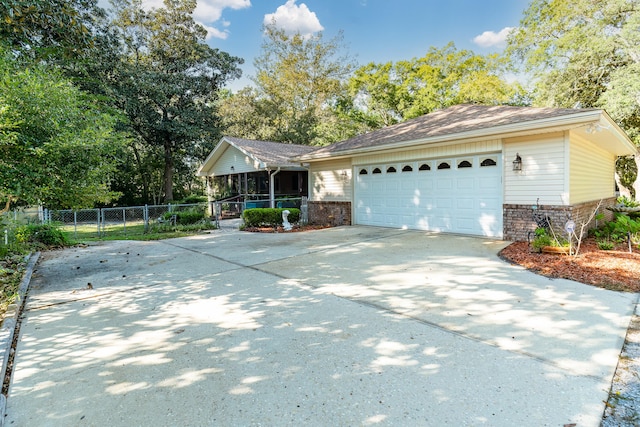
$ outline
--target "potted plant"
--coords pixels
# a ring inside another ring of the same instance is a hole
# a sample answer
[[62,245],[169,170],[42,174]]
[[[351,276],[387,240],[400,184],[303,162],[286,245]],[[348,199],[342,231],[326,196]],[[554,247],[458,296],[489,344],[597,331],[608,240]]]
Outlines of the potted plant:
[[552,230],[550,235],[546,228],[540,227],[535,230],[535,236],[531,244],[532,248],[537,252],[556,254],[570,254],[570,247],[568,246],[568,242],[560,241]]

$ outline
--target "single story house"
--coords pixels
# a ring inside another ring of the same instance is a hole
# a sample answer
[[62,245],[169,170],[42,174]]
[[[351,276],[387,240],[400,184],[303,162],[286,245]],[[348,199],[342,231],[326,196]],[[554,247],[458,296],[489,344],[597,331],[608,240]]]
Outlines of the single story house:
[[[290,158],[309,153],[318,147],[313,147],[265,141],[250,140],[225,136],[220,141],[197,171],[197,175],[206,178],[208,195],[213,199],[226,198],[248,200],[269,200],[272,207],[276,198],[308,196],[308,170],[298,162],[294,162]],[[254,202],[254,205],[262,207],[264,202]]]
[[[569,218],[580,224],[602,200],[602,213],[607,213],[604,207],[614,205],[616,196],[615,165],[617,157],[637,153],[635,145],[605,111],[598,109],[571,109],[470,105],[458,105],[324,147],[295,154],[291,145],[290,162],[308,170],[308,213],[310,222],[366,225],[457,233],[513,240],[526,240],[529,232],[535,228],[534,211],[544,212],[556,227],[562,228]],[[212,170],[211,155],[201,170]]]

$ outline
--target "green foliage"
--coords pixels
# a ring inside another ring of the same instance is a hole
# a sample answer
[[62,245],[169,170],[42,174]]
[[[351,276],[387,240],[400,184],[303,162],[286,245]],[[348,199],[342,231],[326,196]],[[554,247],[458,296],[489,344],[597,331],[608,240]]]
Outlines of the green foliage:
[[[340,123],[341,118],[333,114],[332,108],[344,92],[343,82],[355,67],[349,56],[341,54],[342,46],[342,34],[330,40],[324,40],[322,33],[307,36],[300,34],[288,35],[273,24],[264,26],[265,36],[261,54],[255,61],[256,75],[254,80],[257,86],[256,93],[249,90],[243,92],[238,99],[231,98],[227,101],[240,108],[243,114],[236,114],[228,123],[239,133],[245,128],[241,125],[248,121],[255,126],[257,135],[261,139],[309,145],[319,145],[335,141],[343,135],[330,133],[334,126],[328,127],[323,125],[332,124],[339,128],[344,128]],[[233,136],[251,137],[242,133]],[[251,115],[244,114],[249,111]],[[228,111],[232,108],[224,108]]]
[[161,217],[165,220],[169,220],[174,214],[176,217],[176,223],[181,225],[185,225],[194,224],[198,222],[203,220],[205,216],[204,208],[196,207],[183,210],[167,212]]
[[626,241],[629,237],[636,242],[640,241],[640,219],[635,219],[631,218],[627,215],[621,214],[616,214],[614,221],[607,222],[602,228],[593,231],[594,236],[599,239],[609,241],[620,243]]
[[96,99],[80,91],[54,70],[38,65],[26,69],[19,66],[9,55],[0,51],[0,199],[10,198],[33,204],[42,203],[51,208],[75,208],[91,206],[98,202],[108,202],[116,195],[109,190],[109,179],[116,170],[117,162],[113,155],[124,140],[123,135],[116,131],[114,117],[100,108]]
[[610,250],[614,249],[615,246],[614,243],[607,241],[599,241],[598,240],[597,245],[600,250]]
[[208,200],[206,196],[194,195],[190,195],[180,200],[178,203],[183,204],[185,204],[206,203]]
[[32,247],[41,248],[55,248],[68,246],[69,242],[66,236],[57,226],[48,224],[32,224],[18,227],[15,232],[16,241],[20,244],[28,245]]
[[452,42],[441,49],[431,47],[424,57],[392,63],[377,64],[371,63],[358,69],[348,83],[351,97],[364,100],[364,110],[377,121],[377,127],[385,126],[429,113],[435,110],[463,103],[476,103],[492,105],[518,103],[518,99],[524,98],[523,90],[517,85],[508,84],[502,76],[505,66],[496,55],[482,56],[468,50],[457,50]]
[[93,46],[93,29],[96,20],[103,16],[104,11],[97,6],[97,2],[93,0],[2,0],[0,4],[0,37],[12,50],[30,58],[38,60],[65,59],[77,58]]
[[634,200],[631,199],[625,196],[621,196],[617,198],[617,203],[622,205],[626,207],[640,207],[640,201]]
[[246,227],[270,226],[275,227],[282,224],[282,212],[287,209],[290,213],[288,219],[290,223],[298,222],[300,218],[300,210],[295,208],[253,208],[243,210],[243,219]]
[[538,227],[535,231],[535,236],[531,244],[532,247],[538,250],[548,246],[559,247],[568,246],[569,242],[567,240],[560,237],[555,233],[551,229],[551,234],[546,228]]
[[542,228],[537,228],[535,231],[535,237],[531,243],[531,246],[536,249],[539,250],[546,246],[553,246],[553,238],[547,233],[546,229]]
[[[241,71],[238,67],[244,60],[210,47],[206,42],[206,29],[194,21],[193,14],[197,2],[193,0],[166,1],[163,7],[145,11],[137,0],[116,0],[114,4],[114,19],[111,24],[120,53],[100,70],[105,82],[104,90],[113,100],[114,104],[127,118],[127,128],[137,137],[133,148],[136,167],[140,168],[148,155],[159,161],[159,172],[165,203],[174,199],[174,182],[177,176],[194,176],[193,166],[208,154],[221,135],[219,117],[216,111],[217,92],[228,80],[240,77]],[[151,191],[153,183],[148,180],[144,184],[147,192]],[[139,171],[139,178],[144,181],[145,171]]]

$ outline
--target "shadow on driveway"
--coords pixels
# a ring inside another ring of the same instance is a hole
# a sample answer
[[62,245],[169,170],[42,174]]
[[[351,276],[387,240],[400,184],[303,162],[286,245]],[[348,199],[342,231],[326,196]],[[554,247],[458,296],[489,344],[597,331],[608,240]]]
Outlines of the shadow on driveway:
[[157,242],[113,242],[45,254],[33,279],[24,317],[7,408],[6,426],[140,425],[171,426],[300,425],[490,425],[495,426],[598,425],[636,296],[604,290],[564,280],[549,280],[498,260],[496,253],[507,243],[460,236],[355,226],[300,233],[269,234],[221,233]]

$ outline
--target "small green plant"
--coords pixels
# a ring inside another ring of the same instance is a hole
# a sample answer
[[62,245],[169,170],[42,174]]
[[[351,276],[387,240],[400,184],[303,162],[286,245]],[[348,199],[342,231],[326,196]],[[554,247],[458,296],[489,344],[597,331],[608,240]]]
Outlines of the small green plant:
[[552,246],[552,238],[547,232],[545,228],[540,227],[535,230],[535,236],[532,242],[531,241],[531,246],[536,249],[539,250],[546,246]]
[[629,198],[625,196],[621,196],[617,198],[617,203],[626,207],[640,207],[640,201],[629,199]]
[[600,250],[613,250],[614,248],[614,243],[613,243],[609,241],[599,241],[598,240],[597,245]]

